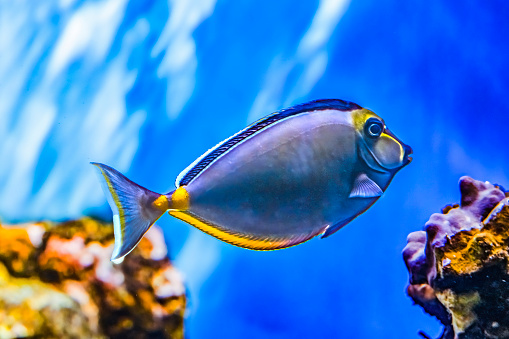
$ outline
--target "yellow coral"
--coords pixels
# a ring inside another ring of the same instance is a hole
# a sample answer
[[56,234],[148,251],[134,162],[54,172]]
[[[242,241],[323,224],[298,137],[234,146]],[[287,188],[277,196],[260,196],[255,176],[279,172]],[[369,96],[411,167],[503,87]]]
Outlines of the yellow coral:
[[[183,337],[183,317],[185,309],[185,291],[181,279],[163,279],[175,293],[170,298],[157,296],[152,284],[154,278],[174,269],[167,258],[167,250],[162,238],[162,232],[153,226],[153,236],[147,236],[122,265],[114,266],[109,260],[114,242],[112,225],[88,218],[57,224],[28,224],[11,227],[0,226],[0,257],[6,266],[0,263],[0,337],[27,337],[64,338],[68,337],[103,338],[110,336],[129,337],[134,330],[159,331],[169,338]],[[28,278],[16,278],[11,275],[24,276]]]
[[506,250],[505,242],[509,239],[509,232],[505,233],[494,233],[491,229],[485,228],[482,230],[475,229],[460,232],[454,235],[444,247],[436,250],[437,259],[437,271],[442,272],[446,269],[457,274],[467,274],[477,270],[483,266],[486,261],[495,257]]
[[436,296],[445,307],[447,307],[452,314],[452,324],[454,328],[454,333],[458,334],[463,332],[478,318],[473,310],[473,309],[480,301],[480,297],[478,292],[473,292],[465,294],[456,294],[448,289],[436,292]]
[[1,250],[0,255],[4,262],[8,262],[9,268],[16,272],[21,273],[26,271],[32,266],[32,262],[30,259],[35,255],[36,248],[32,243],[26,228],[24,227],[0,227],[0,246]]

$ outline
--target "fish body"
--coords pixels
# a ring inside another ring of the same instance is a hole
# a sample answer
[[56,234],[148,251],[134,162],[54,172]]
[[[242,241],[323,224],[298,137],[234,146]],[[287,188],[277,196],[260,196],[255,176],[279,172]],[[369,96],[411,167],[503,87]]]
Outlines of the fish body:
[[241,247],[258,250],[270,250],[284,248],[304,242],[319,234],[329,236],[370,207],[385,191],[396,172],[410,162],[411,149],[394,136],[386,127],[382,119],[372,112],[353,103],[334,99],[314,101],[274,113],[256,122],[208,151],[189,166],[176,179],[176,190],[166,194],[157,194],[133,183],[108,165],[96,164],[103,174],[105,190],[114,213],[115,235],[116,242],[112,260],[119,261],[134,248],[148,228],[165,212],[190,224],[224,241]]

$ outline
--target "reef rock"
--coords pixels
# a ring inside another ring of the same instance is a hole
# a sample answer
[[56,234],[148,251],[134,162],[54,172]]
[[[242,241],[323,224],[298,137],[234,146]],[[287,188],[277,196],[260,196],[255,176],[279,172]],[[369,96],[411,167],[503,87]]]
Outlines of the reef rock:
[[41,338],[183,338],[183,319],[186,301],[185,290],[181,276],[169,261],[161,230],[155,226],[150,229],[135,250],[118,266],[109,261],[114,241],[112,225],[88,218],[57,224],[46,222],[8,226],[0,225],[0,338],[36,337]]
[[460,205],[446,206],[441,213],[433,214],[425,226],[425,230],[412,233],[408,236],[407,245],[402,253],[410,276],[410,283],[407,290],[409,296],[428,313],[438,318],[445,325],[441,339],[509,338],[509,199],[501,187],[467,177],[462,177],[460,181],[461,201]]

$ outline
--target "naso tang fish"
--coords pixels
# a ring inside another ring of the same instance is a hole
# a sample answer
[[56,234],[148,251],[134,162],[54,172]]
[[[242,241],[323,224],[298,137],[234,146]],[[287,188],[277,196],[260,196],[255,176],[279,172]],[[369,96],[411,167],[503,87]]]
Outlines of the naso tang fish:
[[166,194],[155,193],[131,181],[114,169],[104,164],[94,163],[101,171],[104,179],[103,186],[113,213],[115,244],[111,260],[118,263],[135,247],[152,224],[166,212],[227,243],[254,250],[276,250],[299,244],[321,234],[327,238],[367,209],[382,195],[397,172],[411,161],[412,150],[388,130],[383,119],[371,111],[351,102],[330,99],[313,101],[276,112],[257,121],[209,150],[190,165],[177,177],[174,191]]

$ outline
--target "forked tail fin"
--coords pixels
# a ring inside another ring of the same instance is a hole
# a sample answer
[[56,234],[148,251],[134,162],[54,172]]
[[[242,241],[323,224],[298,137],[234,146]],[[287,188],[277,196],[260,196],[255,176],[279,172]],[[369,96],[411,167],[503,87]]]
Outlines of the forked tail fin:
[[165,195],[158,194],[136,184],[114,169],[106,165],[98,163],[91,163],[99,168],[103,177],[101,181],[103,189],[113,213],[114,232],[115,240],[111,261],[115,263],[121,263],[126,255],[132,251],[139,242],[143,236],[154,223],[168,208],[168,200]]

